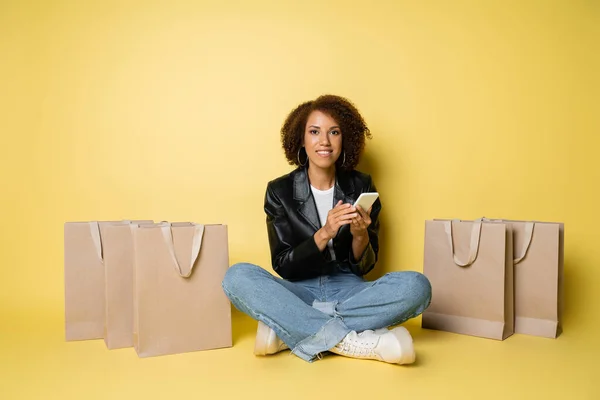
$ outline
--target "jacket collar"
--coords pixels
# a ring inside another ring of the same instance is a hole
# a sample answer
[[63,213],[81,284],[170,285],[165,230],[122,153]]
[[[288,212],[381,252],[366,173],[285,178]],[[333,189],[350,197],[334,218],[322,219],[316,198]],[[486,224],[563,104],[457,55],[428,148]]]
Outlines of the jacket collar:
[[[319,216],[309,183],[307,168],[303,167],[296,169],[293,173],[293,182],[294,200],[298,202],[298,211],[317,231],[321,226]],[[336,172],[336,179],[334,193],[334,199],[333,204],[337,204],[340,199],[345,203],[352,203],[353,199],[351,195],[355,190],[353,181],[348,173],[343,171]]]

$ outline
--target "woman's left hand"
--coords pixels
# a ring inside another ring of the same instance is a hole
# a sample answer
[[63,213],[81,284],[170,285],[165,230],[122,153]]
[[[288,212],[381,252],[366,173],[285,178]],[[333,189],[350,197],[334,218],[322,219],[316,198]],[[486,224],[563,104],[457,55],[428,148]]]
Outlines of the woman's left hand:
[[352,223],[350,224],[350,228],[351,234],[355,237],[368,237],[367,229],[371,222],[370,214],[372,209],[372,206],[368,211],[363,210],[360,206],[356,206],[357,216],[352,219]]

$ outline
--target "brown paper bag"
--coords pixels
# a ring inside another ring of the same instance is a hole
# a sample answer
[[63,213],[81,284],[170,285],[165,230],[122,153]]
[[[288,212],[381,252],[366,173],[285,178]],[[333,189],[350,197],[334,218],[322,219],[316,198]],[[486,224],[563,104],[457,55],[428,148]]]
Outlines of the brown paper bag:
[[93,339],[99,339],[103,337],[105,300],[104,289],[104,271],[99,222],[67,222],[64,226],[64,262],[65,284],[65,325],[67,341]]
[[133,221],[132,223],[102,224],[101,228],[105,273],[105,320],[103,337],[108,350],[133,346],[133,266],[134,260],[132,231],[133,224],[143,224],[152,223],[152,221]]
[[561,325],[563,302],[564,235],[564,224],[536,222],[500,220],[511,225],[514,233],[513,240],[515,287],[515,333],[519,333],[552,338],[556,338],[562,329]]
[[232,341],[230,302],[221,288],[221,283],[228,268],[228,246],[227,227],[223,225],[201,225],[189,223],[138,225],[133,229],[135,258],[134,295],[134,347],[140,357],[154,356],[226,347],[231,347]]
[[510,225],[499,223],[484,223],[480,220],[471,222],[435,220],[426,222],[425,236],[424,273],[432,284],[432,301],[428,309],[423,313],[422,327],[501,340],[505,339],[513,333],[514,322],[512,244],[512,231]]
[[[75,340],[100,339],[104,336],[105,326],[106,299],[105,288],[105,272],[104,259],[107,251],[111,254],[109,249],[104,247],[102,231],[105,227],[114,225],[128,227],[130,221],[92,221],[90,222],[67,222],[64,226],[65,311],[66,340],[70,341]],[[152,221],[133,221],[139,223]]]

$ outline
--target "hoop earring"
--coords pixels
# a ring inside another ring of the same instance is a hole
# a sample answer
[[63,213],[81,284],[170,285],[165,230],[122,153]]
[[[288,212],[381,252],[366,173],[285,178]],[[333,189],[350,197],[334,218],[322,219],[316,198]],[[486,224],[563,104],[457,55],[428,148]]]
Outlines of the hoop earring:
[[297,154],[297,161],[299,166],[304,167],[308,161],[308,154],[306,161],[303,163],[300,162],[300,152],[303,147],[300,147]]
[[346,165],[345,164],[346,159],[345,150],[343,150],[343,161],[341,165],[342,166]]

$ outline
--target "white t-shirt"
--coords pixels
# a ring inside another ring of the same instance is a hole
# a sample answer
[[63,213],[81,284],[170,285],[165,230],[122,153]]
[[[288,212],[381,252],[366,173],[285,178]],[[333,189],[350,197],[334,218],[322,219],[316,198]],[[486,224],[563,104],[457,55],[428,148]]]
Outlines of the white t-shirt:
[[[321,224],[321,226],[325,226],[327,219],[328,213],[333,207],[334,186],[324,191],[316,188],[311,185],[311,190],[313,194]],[[333,249],[333,241],[331,240],[326,244],[329,250],[333,261],[335,259],[335,253]]]

